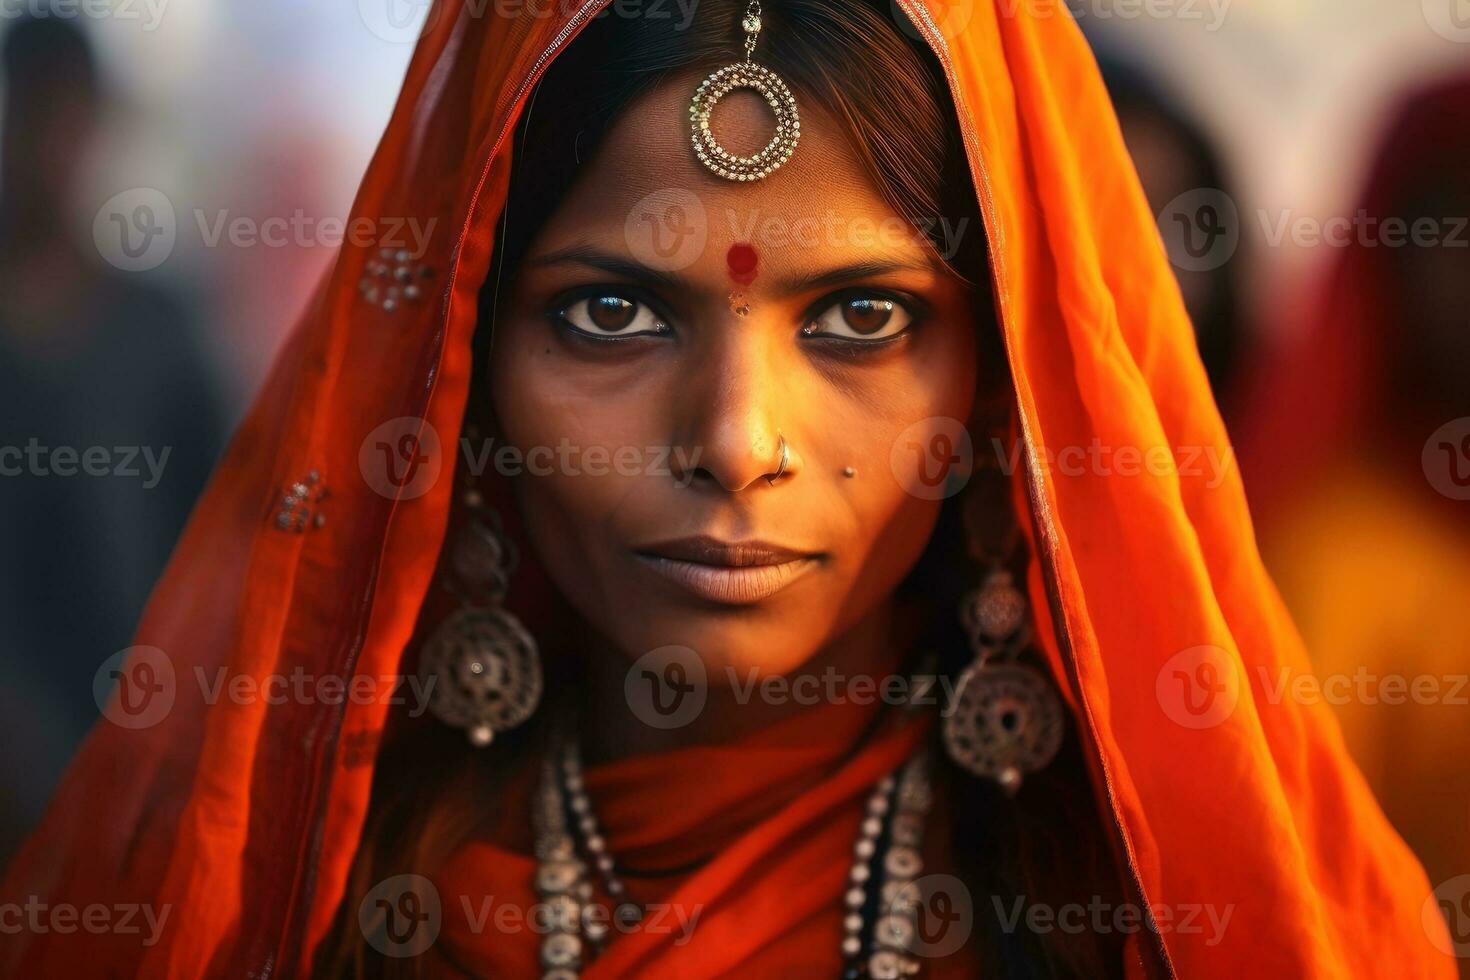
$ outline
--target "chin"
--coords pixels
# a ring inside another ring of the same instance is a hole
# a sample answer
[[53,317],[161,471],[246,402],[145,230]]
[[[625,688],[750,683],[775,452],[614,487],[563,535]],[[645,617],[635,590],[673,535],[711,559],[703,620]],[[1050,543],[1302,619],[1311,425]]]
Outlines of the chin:
[[703,665],[708,685],[713,689],[748,683],[748,679],[795,673],[820,650],[826,633],[815,629],[810,610],[790,616],[771,616],[747,607],[702,614],[684,611],[647,615],[634,630],[617,630],[610,634],[619,637],[618,645],[634,663],[652,652],[674,646],[694,651]]

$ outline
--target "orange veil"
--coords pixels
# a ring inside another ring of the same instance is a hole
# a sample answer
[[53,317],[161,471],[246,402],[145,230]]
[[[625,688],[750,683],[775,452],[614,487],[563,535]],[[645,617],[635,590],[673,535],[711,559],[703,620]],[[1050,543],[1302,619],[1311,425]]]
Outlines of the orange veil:
[[[1350,761],[1327,708],[1273,697],[1268,683],[1280,669],[1307,670],[1302,647],[1259,561],[1244,497],[1168,263],[1088,49],[1063,4],[894,0],[943,62],[959,114],[989,240],[998,310],[1017,395],[1037,537],[1029,587],[1053,670],[1070,702],[1125,869],[1159,929],[1142,937],[1143,968],[1151,976],[1451,976],[1448,938],[1422,871],[1387,823]],[[263,679],[272,674],[381,678],[395,675],[434,571],[451,504],[451,479],[387,497],[364,480],[358,457],[369,434],[393,420],[412,419],[431,467],[448,466],[465,411],[477,306],[507,185],[513,122],[538,75],[607,0],[489,7],[471,0],[445,0],[433,6],[396,110],[352,209],[384,238],[345,245],[201,501],[142,622],[133,660],[172,701],[155,723],[134,728],[103,719],[80,752],[41,826],[8,871],[0,900],[21,903],[149,903],[170,917],[151,946],[128,933],[32,931],[0,936],[0,968],[7,974],[89,976],[103,963],[112,974],[165,977],[301,975],[335,915],[366,811],[376,742],[389,709],[383,698],[328,705],[312,699],[202,699],[197,676]],[[1201,902],[1234,908],[1222,941],[1164,922],[1170,911]],[[425,255],[403,256],[382,241],[411,216],[432,230]],[[368,282],[394,280],[399,266],[420,287],[390,302]],[[535,585],[519,581],[509,600],[534,620]],[[1073,467],[1078,451],[1101,462]]]

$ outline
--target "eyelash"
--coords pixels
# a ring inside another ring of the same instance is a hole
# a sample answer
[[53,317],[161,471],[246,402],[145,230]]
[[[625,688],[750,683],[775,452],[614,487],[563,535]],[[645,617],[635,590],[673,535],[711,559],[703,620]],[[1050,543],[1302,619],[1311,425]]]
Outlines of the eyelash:
[[[804,315],[801,331],[804,338],[833,346],[850,348],[852,352],[880,349],[904,340],[912,335],[928,317],[929,309],[927,304],[917,297],[900,291],[878,288],[849,287],[823,297],[811,306]],[[820,317],[843,304],[854,300],[883,301],[891,302],[908,318],[908,322],[897,332],[888,336],[869,339],[822,333],[811,329]]]
[[[668,322],[671,318],[663,311],[659,302],[637,287],[618,285],[614,286],[587,286],[558,296],[548,313],[552,322],[566,334],[579,340],[602,344],[615,344],[644,339],[668,336],[673,332]],[[593,333],[579,327],[570,321],[569,312],[580,302],[608,297],[622,299],[646,308],[656,318],[660,329],[623,335]]]
[[[884,348],[907,338],[921,327],[929,315],[928,305],[919,298],[900,291],[878,288],[850,287],[821,297],[804,312],[800,332],[803,338],[855,353]],[[674,332],[669,323],[672,318],[663,311],[660,302],[639,288],[620,284],[613,286],[588,286],[559,296],[548,313],[554,325],[576,339],[601,344],[616,344],[639,340],[670,336]],[[892,302],[909,317],[909,322],[895,334],[871,340],[815,332],[811,328],[820,317],[841,304],[858,299]],[[624,335],[597,334],[578,327],[570,321],[568,314],[579,302],[606,297],[622,299],[643,306],[656,317],[661,329]]]

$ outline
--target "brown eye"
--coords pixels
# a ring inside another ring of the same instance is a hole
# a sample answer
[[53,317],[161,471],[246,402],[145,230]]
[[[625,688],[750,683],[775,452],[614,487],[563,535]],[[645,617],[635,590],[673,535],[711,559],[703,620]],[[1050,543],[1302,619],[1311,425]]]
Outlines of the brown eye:
[[834,303],[809,322],[802,332],[808,336],[826,336],[854,340],[884,340],[901,334],[912,322],[913,316],[902,303],[884,296],[857,295],[844,298]]
[[634,322],[634,317],[637,311],[637,304],[617,296],[606,296],[588,299],[588,312],[590,321],[598,328],[610,332],[619,332],[624,330]]
[[843,319],[852,330],[861,335],[868,336],[879,332],[891,319],[897,305],[893,301],[884,299],[853,299],[842,304]]
[[621,339],[630,337],[663,335],[669,332],[669,328],[644,302],[614,293],[589,295],[575,300],[560,311],[560,319],[577,332],[605,339]]

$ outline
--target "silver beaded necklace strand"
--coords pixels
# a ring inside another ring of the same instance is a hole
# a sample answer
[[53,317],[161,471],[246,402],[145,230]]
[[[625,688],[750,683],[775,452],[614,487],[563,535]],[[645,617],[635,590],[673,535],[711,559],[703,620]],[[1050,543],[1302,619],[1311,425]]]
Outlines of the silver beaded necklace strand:
[[[929,752],[923,749],[873,788],[867,803],[844,896],[843,980],[898,980],[916,975],[921,967],[914,954],[919,895],[915,883],[923,872],[922,847],[926,818],[932,804]],[[537,865],[534,887],[544,907],[546,932],[539,951],[544,980],[577,980],[581,970],[606,944],[611,926],[594,899],[593,871],[616,907],[612,917],[622,928],[636,928],[644,912],[628,898],[585,791],[576,740],[562,737],[544,761],[533,813]]]

